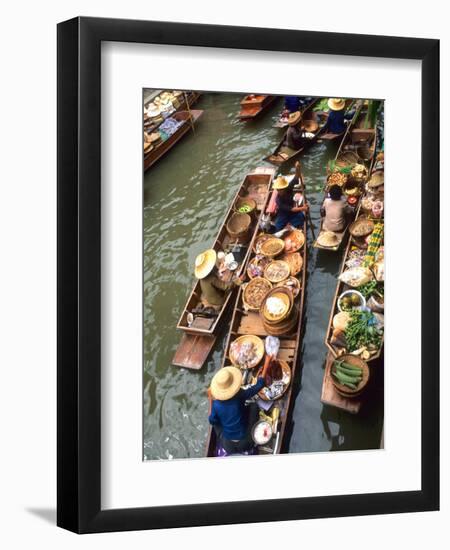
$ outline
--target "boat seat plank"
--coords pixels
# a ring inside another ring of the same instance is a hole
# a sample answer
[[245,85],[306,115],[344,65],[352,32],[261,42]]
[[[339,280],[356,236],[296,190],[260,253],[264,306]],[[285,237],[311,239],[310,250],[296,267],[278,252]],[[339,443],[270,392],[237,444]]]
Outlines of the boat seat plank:
[[340,395],[336,390],[331,380],[331,376],[330,371],[334,358],[329,352],[326,361],[325,371],[323,381],[321,397],[321,402],[326,405],[332,406],[350,413],[353,414],[358,414],[361,407],[361,399],[357,398],[346,398]]
[[206,335],[190,334],[184,333],[173,358],[172,364],[176,366],[183,367],[195,370],[199,370],[203,365],[214,345],[216,338],[214,335]]

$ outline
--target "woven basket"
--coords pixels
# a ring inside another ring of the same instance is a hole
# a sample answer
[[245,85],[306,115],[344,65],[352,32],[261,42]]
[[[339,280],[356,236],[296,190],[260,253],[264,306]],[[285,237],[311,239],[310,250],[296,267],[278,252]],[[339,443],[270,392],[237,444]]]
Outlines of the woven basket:
[[235,212],[232,215],[226,226],[227,231],[232,239],[242,243],[247,241],[250,227],[252,222],[250,215],[243,213],[239,213]]
[[358,366],[362,368],[362,379],[355,391],[346,386],[341,384],[336,380],[330,369],[330,374],[331,380],[338,393],[343,396],[350,398],[359,396],[366,387],[368,383],[370,375],[370,371],[368,366],[366,362],[359,357],[354,355],[349,354],[340,356],[339,358],[352,365]]
[[247,197],[238,197],[235,202],[234,207],[234,211],[240,213],[238,209],[244,206],[248,206],[251,210],[248,210],[247,214],[252,215],[256,212],[257,204],[255,200],[251,198]]

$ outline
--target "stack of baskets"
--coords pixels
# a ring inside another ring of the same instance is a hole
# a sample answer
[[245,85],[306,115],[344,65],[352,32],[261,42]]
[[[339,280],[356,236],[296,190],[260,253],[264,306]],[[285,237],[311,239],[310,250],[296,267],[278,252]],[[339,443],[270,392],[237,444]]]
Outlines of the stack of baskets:
[[[271,335],[277,336],[289,333],[295,326],[297,317],[297,308],[294,304],[294,296],[290,289],[286,287],[275,287],[269,292],[264,299],[260,309],[260,314],[265,331]],[[280,305],[280,311],[274,313],[270,306],[274,303],[275,299]]]

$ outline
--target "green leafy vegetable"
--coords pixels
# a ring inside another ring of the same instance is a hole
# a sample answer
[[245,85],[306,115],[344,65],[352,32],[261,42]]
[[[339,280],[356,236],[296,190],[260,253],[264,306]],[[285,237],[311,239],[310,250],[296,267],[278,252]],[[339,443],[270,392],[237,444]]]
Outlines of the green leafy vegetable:
[[350,312],[350,319],[345,330],[345,338],[349,352],[354,351],[364,346],[373,346],[378,349],[382,340],[382,334],[380,330],[377,326],[375,316],[369,311],[364,311],[354,310]]

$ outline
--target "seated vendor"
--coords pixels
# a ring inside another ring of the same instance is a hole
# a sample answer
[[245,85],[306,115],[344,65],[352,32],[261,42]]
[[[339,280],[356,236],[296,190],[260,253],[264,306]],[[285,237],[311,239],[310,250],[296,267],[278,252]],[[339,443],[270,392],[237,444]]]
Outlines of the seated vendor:
[[288,147],[293,150],[298,150],[302,148],[304,143],[303,131],[301,123],[302,121],[302,117],[301,112],[297,111],[290,114],[288,118],[288,122],[289,126],[286,137],[284,145]]
[[299,182],[298,177],[295,177],[289,184],[286,178],[281,176],[276,179],[273,185],[273,188],[278,191],[276,199],[277,214],[274,222],[275,228],[275,232],[277,232],[289,225],[297,228],[303,226],[305,218],[305,213],[309,209],[307,204],[299,206],[294,198],[295,192],[294,188],[295,184]]
[[228,292],[236,285],[242,284],[242,280],[236,277],[228,283],[219,277],[219,272],[217,266],[217,254],[215,250],[209,249],[197,256],[194,269],[196,278],[200,280],[201,294],[201,300],[203,305],[217,309],[221,308],[225,301]]
[[354,112],[350,112],[345,114],[344,110],[345,106],[345,100],[341,98],[330,98],[328,101],[328,106],[330,109],[323,131],[325,133],[340,134],[344,132],[346,128],[345,120],[349,120],[353,118]]
[[262,375],[257,380],[256,384],[245,389],[241,389],[242,381],[242,374],[240,368],[229,366],[220,369],[211,380],[210,395],[213,400],[209,418],[209,422],[214,428],[222,446],[228,454],[242,453],[250,450],[255,446],[251,434],[252,428],[260,416],[256,402],[247,407],[244,402],[256,395],[265,385],[265,376],[267,368],[263,369]]
[[324,217],[323,224],[323,229],[327,231],[340,232],[344,230],[347,224],[347,220],[348,216],[351,211],[351,207],[349,206],[340,186],[338,185],[332,185],[329,190],[328,196],[324,201],[321,208],[321,216]]

